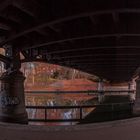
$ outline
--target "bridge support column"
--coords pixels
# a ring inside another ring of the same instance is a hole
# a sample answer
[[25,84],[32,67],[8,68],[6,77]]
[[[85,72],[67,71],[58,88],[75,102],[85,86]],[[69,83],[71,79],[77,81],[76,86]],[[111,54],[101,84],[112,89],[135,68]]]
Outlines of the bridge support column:
[[105,95],[104,97],[103,86],[103,81],[101,79],[98,83],[98,102],[101,103],[104,101]]
[[22,72],[20,72],[21,63],[20,62],[20,55],[18,50],[9,46],[11,47],[6,48],[6,57],[7,57],[11,60],[9,64],[5,64],[5,66],[6,72],[2,74],[2,75],[0,78],[1,82],[0,101],[0,121],[4,122],[15,123],[26,124],[28,123],[28,119],[26,110],[25,106],[24,87],[24,83],[25,77],[24,77]]
[[0,121],[4,122],[17,123],[27,124],[28,120],[27,118],[27,114],[25,109],[24,94],[24,82],[25,78],[22,73],[23,72],[18,71],[14,71],[10,73],[7,72],[3,73],[3,74],[0,79],[1,79],[1,85],[0,102]]
[[135,103],[133,109],[134,116],[135,115],[140,115],[140,76],[136,81],[136,96]]
[[135,100],[135,92],[131,92],[131,90],[134,91],[134,85],[133,81],[132,81],[128,83],[128,93],[130,100],[130,101],[134,102]]

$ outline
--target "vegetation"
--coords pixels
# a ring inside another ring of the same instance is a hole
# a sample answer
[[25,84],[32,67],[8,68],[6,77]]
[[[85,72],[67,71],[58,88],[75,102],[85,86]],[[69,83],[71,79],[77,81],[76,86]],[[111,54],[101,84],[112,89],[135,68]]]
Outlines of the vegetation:
[[98,79],[98,77],[73,69],[59,66],[57,65],[53,65],[41,63],[26,63],[22,65],[22,69],[21,69],[26,77],[25,86],[45,86],[57,81],[58,80],[62,80],[79,79],[83,78],[92,80],[93,81],[97,81]]

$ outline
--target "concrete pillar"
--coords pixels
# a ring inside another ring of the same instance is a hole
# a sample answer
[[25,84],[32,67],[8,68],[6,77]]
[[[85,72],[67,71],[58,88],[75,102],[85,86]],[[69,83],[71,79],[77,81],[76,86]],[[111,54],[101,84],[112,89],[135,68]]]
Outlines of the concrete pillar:
[[98,83],[98,90],[97,88],[98,92],[98,102],[101,103],[103,102],[105,97],[104,96],[103,85],[103,81],[101,79]]
[[140,79],[139,77],[136,81],[136,98],[135,103],[133,109],[133,113],[137,115],[140,114]]
[[130,81],[128,84],[128,90],[134,90],[135,89],[134,85],[135,87],[134,82],[135,81]]
[[128,90],[131,90],[131,82],[128,82]]
[[8,72],[3,73],[3,74],[0,79],[1,79],[1,83],[0,100],[0,121],[4,122],[15,123],[26,124],[28,123],[28,119],[25,107],[24,89],[24,82],[25,78],[22,73],[18,70],[8,73]]
[[[130,101],[134,102],[135,101],[135,97],[136,93],[131,91],[134,91],[134,85],[133,81],[132,81],[128,83],[128,93],[130,100]],[[129,92],[130,91],[132,92]]]

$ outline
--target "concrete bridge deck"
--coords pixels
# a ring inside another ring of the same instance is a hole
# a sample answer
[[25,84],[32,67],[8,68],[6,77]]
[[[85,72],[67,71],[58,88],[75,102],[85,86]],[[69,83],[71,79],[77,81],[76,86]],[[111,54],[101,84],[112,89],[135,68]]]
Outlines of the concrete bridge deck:
[[0,123],[0,140],[47,140],[45,139],[54,140],[86,140],[84,139],[93,140],[93,139],[100,140],[139,140],[140,138],[140,131],[139,133],[140,127],[140,118],[138,117],[139,118],[135,118],[129,119],[116,121],[110,122],[90,124],[86,125],[68,126],[48,126],[50,127],[42,126],[36,126],[26,125],[12,124]]

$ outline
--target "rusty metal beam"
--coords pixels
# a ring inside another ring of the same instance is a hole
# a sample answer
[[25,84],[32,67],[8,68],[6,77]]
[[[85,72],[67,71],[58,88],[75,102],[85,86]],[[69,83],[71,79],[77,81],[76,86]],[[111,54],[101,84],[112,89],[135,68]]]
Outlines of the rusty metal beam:
[[42,8],[38,8],[39,6],[38,2],[37,4],[36,1],[32,0],[28,1],[28,3],[27,3],[22,0],[13,0],[13,6],[17,7],[18,9],[27,14],[30,16],[35,18],[39,16],[39,9],[41,12]]
[[47,26],[55,32],[61,32],[59,31],[61,30],[56,28],[52,25]]
[[[43,58],[39,58],[39,59],[35,57],[33,58],[29,58],[25,60],[22,61],[27,61],[29,62],[33,60],[36,61],[44,61],[44,58],[46,61],[47,62],[51,62],[56,61],[56,63],[60,62],[71,61],[69,62],[74,61],[80,59],[87,60],[87,58],[90,58],[91,61],[92,59],[95,63],[96,59],[97,61],[101,59],[102,58],[101,62],[102,61],[103,61],[111,59],[110,57],[114,56],[114,54],[88,54],[84,55],[79,55],[63,56],[49,56],[49,58],[48,58],[47,54],[45,58],[43,56]],[[136,53],[138,54],[118,54],[117,57],[115,57],[112,59],[116,61],[114,62],[120,61],[125,59],[127,61],[128,59],[128,61],[132,59],[136,62],[134,58],[136,57],[139,58],[140,54],[140,53]]]
[[79,55],[81,54],[76,55],[64,56],[55,56],[57,59],[57,57],[62,59],[71,58],[81,58],[84,57],[82,58],[86,57],[84,58],[89,57],[93,57],[94,59],[94,56],[96,61],[96,57],[100,56],[101,57],[112,56],[116,55],[115,56],[117,60],[117,57],[126,56],[140,56],[140,52],[138,53],[139,52],[135,53],[132,53],[134,54],[128,53],[122,53],[114,54],[110,53],[106,54],[108,53],[104,54],[105,53],[97,54],[91,54]]
[[[49,21],[41,23],[35,26],[31,27],[19,32],[20,33],[14,34],[13,34],[10,36],[4,41],[0,43],[0,46],[2,46],[7,43],[16,39],[29,33],[38,29],[43,28],[48,26],[48,27],[58,23],[69,21],[79,18],[83,17],[87,17],[95,15],[100,15],[111,14],[115,12],[116,13],[140,13],[140,9],[124,8],[123,9],[119,9],[109,10],[96,11],[88,13],[84,13],[76,15],[66,17],[57,19],[53,21],[47,22]],[[118,35],[117,33],[116,35]]]
[[118,49],[140,49],[140,46],[96,46],[92,47],[88,47],[84,48],[82,46],[82,48],[68,49],[61,50],[53,51],[47,54],[58,54],[70,52],[75,52],[89,50],[98,50],[102,49],[100,50],[109,49],[115,49],[113,48]]
[[[44,43],[34,44],[36,45],[30,46],[25,46],[22,48],[21,49],[35,48],[40,47],[45,47],[43,46],[58,44],[66,42],[73,41],[83,40],[95,38],[102,38],[115,37],[119,37],[117,36],[122,37],[126,37],[124,36],[131,37],[140,37],[140,35],[138,32],[137,34],[131,33],[133,34],[129,33],[116,33],[112,34],[106,34],[92,35],[79,37],[69,38],[57,40],[51,41]],[[1,45],[2,44],[4,43],[0,43],[0,47]]]
[[48,34],[44,31],[40,29],[37,29],[36,31],[43,36],[48,36]]
[[[69,63],[91,63],[96,64],[109,63],[115,63],[116,61],[116,59],[111,60],[113,59],[100,59],[102,60],[98,59],[95,60],[91,59],[86,59],[80,60],[82,59],[78,59],[74,60],[66,60],[62,62]],[[127,59],[119,59],[120,63],[120,64],[124,64],[138,62],[140,61],[140,58],[139,60],[133,59],[129,59],[125,58]]]

